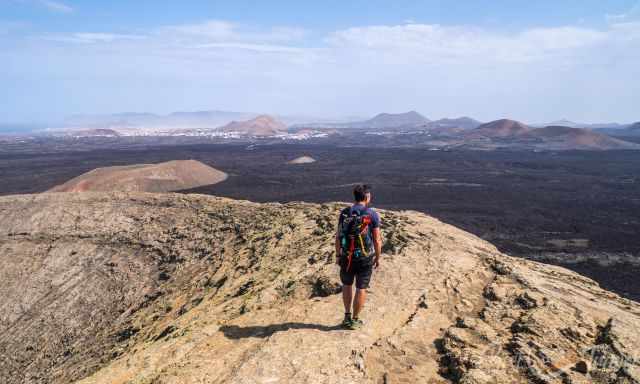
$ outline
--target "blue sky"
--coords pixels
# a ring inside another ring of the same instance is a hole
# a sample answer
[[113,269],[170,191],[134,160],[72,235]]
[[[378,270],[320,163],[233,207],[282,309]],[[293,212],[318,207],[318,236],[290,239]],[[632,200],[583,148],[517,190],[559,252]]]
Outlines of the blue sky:
[[483,120],[510,117],[529,122],[542,122],[566,118],[583,122],[640,121],[640,3],[635,0],[591,1],[374,1],[108,1],[0,0],[0,122],[43,122],[59,120],[68,115],[138,111],[165,113],[177,110],[213,109],[320,116],[371,115],[381,111],[398,112],[414,109],[431,118],[467,115]]

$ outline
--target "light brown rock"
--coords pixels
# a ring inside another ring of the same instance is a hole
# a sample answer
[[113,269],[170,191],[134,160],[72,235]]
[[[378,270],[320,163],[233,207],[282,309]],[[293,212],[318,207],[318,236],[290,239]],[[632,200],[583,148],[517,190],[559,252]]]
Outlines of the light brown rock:
[[[631,383],[640,380],[638,366],[640,305],[603,290],[593,282],[568,270],[505,256],[481,239],[420,213],[381,211],[386,250],[380,269],[375,271],[364,315],[365,327],[356,333],[337,328],[342,316],[341,296],[334,291],[338,272],[332,258],[335,218],[343,204],[260,204],[199,195],[88,192],[81,194],[47,194],[0,197],[0,382],[7,383],[281,383],[457,383],[590,382],[595,371],[607,382]],[[595,369],[585,375],[573,369],[579,361],[593,361]],[[486,298],[487,286],[500,294]]]

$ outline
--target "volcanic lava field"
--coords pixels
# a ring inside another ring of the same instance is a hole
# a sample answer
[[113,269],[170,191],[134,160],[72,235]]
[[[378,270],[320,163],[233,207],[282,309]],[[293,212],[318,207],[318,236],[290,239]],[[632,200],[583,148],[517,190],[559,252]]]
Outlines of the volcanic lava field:
[[[632,299],[640,300],[640,235],[640,151],[571,151],[549,152],[514,151],[427,150],[423,148],[371,148],[300,144],[258,145],[201,144],[197,145],[170,145],[124,148],[115,142],[104,148],[87,151],[42,145],[35,151],[0,153],[0,195],[43,192],[83,173],[99,167],[162,162],[172,160],[195,159],[227,173],[230,177],[222,183],[188,190],[183,192],[210,194],[254,201],[307,201],[312,202],[349,201],[351,188],[354,183],[367,183],[373,186],[375,207],[421,211],[471,232],[493,243],[507,253],[566,266],[596,280],[604,287]],[[304,164],[286,164],[299,156],[311,156],[316,162]]]

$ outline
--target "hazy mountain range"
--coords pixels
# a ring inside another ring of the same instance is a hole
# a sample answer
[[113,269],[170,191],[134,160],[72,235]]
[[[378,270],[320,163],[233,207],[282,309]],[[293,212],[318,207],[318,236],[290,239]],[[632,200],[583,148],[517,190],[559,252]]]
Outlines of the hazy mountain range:
[[347,123],[348,128],[368,128],[377,129],[400,128],[413,128],[423,126],[432,121],[415,111],[408,111],[410,112],[396,114],[386,113],[381,113],[368,120],[357,122]]
[[501,119],[481,125],[475,129],[465,132],[463,136],[470,140],[485,138],[513,145],[531,145],[555,150],[572,149],[603,150],[616,149],[636,149],[640,148],[638,144],[632,143],[595,131],[583,128],[576,128],[565,126],[552,125],[540,128],[531,127],[517,121],[506,119]]
[[[137,113],[133,112],[101,115],[74,115],[65,119],[61,126],[68,129],[101,128],[118,128],[122,129],[131,128],[141,128],[180,129],[205,128],[210,129],[219,128],[232,122],[246,121],[266,114],[262,113],[209,110],[209,111],[175,112],[165,115],[146,113]],[[319,124],[333,124],[351,120],[353,118],[330,118],[296,115],[273,115],[273,117],[288,126],[312,121]]]
[[586,123],[576,122],[566,119],[561,119],[546,123],[538,124],[529,124],[534,127],[555,126],[564,126],[574,128],[597,129],[622,129],[628,127],[628,124],[621,124],[616,122],[594,123]]
[[[193,128],[217,128],[234,121],[242,121],[252,119],[265,114],[261,113],[214,110],[188,112],[184,111],[175,112],[165,115],[131,112],[101,115],[73,115],[65,119],[62,125],[66,127],[98,127],[115,126],[128,127],[145,126]],[[410,111],[402,113],[380,113],[368,119],[343,117],[339,118],[287,115],[271,115],[288,126],[298,126],[344,128],[366,128],[377,129],[426,127],[427,128],[456,128],[471,129],[481,126],[481,122],[470,117],[448,118],[432,120],[416,111]],[[528,126],[539,128],[547,126],[564,126],[574,128],[597,129],[625,129],[631,124],[609,123],[581,123],[562,119],[546,123],[528,124]]]
[[640,136],[640,121],[632,124],[618,128],[599,128],[594,130],[597,132],[610,135],[625,136]]
[[[150,113],[128,112],[112,114],[83,114],[71,115],[59,123],[43,124],[24,124],[0,123],[0,133],[19,133],[39,131],[102,129],[133,130],[141,128],[148,129],[210,129],[219,128],[234,121],[246,121],[265,114],[258,113],[216,110],[207,110],[203,111],[178,111],[165,115]],[[345,117],[339,118],[296,115],[271,115],[290,128],[331,128],[406,129],[422,128],[427,129],[474,129],[483,123],[470,117],[446,118],[433,120],[415,111],[400,113],[380,113],[370,118]],[[564,119],[546,123],[528,124],[529,126],[539,128],[547,126],[561,126],[599,130],[604,134],[629,127],[631,124],[607,123],[580,123]]]
[[247,120],[256,117],[257,114],[252,113],[221,111],[196,111],[194,112],[176,112],[166,115],[159,115],[147,113],[123,113],[107,115],[77,115],[71,116],[64,121],[64,126],[70,128],[81,127],[79,128],[94,127],[124,128],[147,127],[170,128],[216,128],[235,120]]
[[453,128],[470,129],[475,128],[483,123],[468,117],[452,118],[445,118],[437,120],[431,120],[415,111],[410,111],[403,113],[380,113],[369,119],[356,121],[328,124],[320,122],[311,122],[299,125],[302,126],[316,128],[341,128],[364,129],[423,129],[427,130],[432,129]]
[[[124,113],[109,115],[75,115],[66,119],[63,128],[47,131],[54,135],[64,135],[78,137],[99,136],[106,137],[129,136],[167,136],[200,137],[219,140],[235,140],[279,138],[290,140],[305,140],[366,133],[386,137],[380,145],[429,145],[438,147],[465,146],[488,149],[501,147],[522,148],[534,148],[546,150],[582,149],[593,150],[618,149],[639,149],[639,145],[623,140],[627,137],[640,135],[640,123],[625,125],[615,123],[607,124],[581,124],[562,119],[544,126],[530,125],[511,119],[502,119],[484,123],[468,117],[450,118],[432,120],[415,111],[400,113],[380,113],[369,119],[337,122],[333,120],[307,120],[303,117],[259,115],[251,113],[223,111],[199,111],[195,112],[175,112],[168,115],[159,115],[147,113]],[[426,135],[400,143],[399,135]]]

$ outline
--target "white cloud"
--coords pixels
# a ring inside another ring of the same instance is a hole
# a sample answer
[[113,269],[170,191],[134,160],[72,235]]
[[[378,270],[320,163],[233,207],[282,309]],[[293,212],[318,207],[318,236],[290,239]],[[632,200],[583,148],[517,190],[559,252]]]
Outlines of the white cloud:
[[47,0],[38,0],[38,3],[50,10],[54,12],[65,13],[70,13],[74,11],[74,8],[66,4],[57,1]]
[[517,45],[523,44],[528,49],[533,50],[538,49],[546,51],[563,51],[569,49],[573,49],[593,46],[606,40],[607,38],[607,33],[598,30],[568,26],[563,27],[551,28],[538,28],[528,30],[518,35],[512,39],[511,43]]
[[86,32],[84,33],[59,34],[39,36],[41,39],[46,40],[64,43],[91,44],[102,43],[112,43],[117,41],[138,40],[146,39],[147,37],[143,35],[120,34],[108,33],[92,33]]
[[[64,100],[63,96],[75,102],[72,112],[82,112],[85,104],[95,109],[100,100],[113,111],[121,109],[168,111],[175,109],[214,108],[289,113],[334,114],[367,114],[388,110],[418,109],[433,118],[466,114],[485,120],[507,116],[532,121],[551,121],[567,114],[578,120],[631,120],[637,109],[631,101],[640,91],[640,31],[640,22],[613,23],[601,29],[572,25],[550,28],[528,28],[513,32],[485,29],[472,26],[452,26],[421,24],[379,25],[349,28],[332,32],[316,41],[302,28],[249,26],[222,20],[211,20],[202,23],[162,26],[144,31],[96,31],[44,35],[25,44],[15,41],[11,51],[0,51],[0,77],[0,83],[25,79],[38,79],[36,89],[51,89],[48,99]],[[40,97],[44,106],[48,95],[45,91]]]
[[200,49],[235,49],[252,51],[256,52],[283,53],[303,53],[304,49],[295,47],[278,45],[264,44],[236,43],[210,43],[208,44],[202,44],[193,46],[193,48]]
[[276,27],[264,29],[250,27],[221,20],[211,20],[201,23],[167,26],[159,28],[154,33],[162,38],[173,38],[182,41],[223,42],[247,43],[252,42],[274,42],[287,43],[296,42],[302,40],[306,34],[305,30],[301,28],[283,27]]
[[8,0],[15,3],[24,4],[32,4],[38,6],[43,7],[53,12],[60,13],[71,13],[75,11],[73,7],[59,1],[51,0]]
[[611,31],[617,40],[633,41],[638,42],[640,39],[640,22],[625,22],[623,23],[618,23],[611,25]]
[[[122,50],[137,49],[131,45],[138,41],[144,40],[145,49],[155,49],[156,53],[167,54],[172,56],[181,55],[185,56],[194,55],[194,50],[213,51],[225,50],[248,51],[257,53],[290,54],[303,54],[308,49],[298,47],[294,43],[301,41],[306,31],[300,28],[280,27],[265,29],[249,28],[226,21],[213,20],[202,23],[165,26],[156,28],[144,33],[129,34],[98,32],[81,32],[61,34],[46,34],[34,37],[38,39],[60,43],[93,45],[108,44],[115,48],[120,44],[124,44]],[[0,23],[0,34],[4,28]],[[122,55],[127,54],[123,50]]]
[[619,14],[607,14],[606,17],[607,21],[614,23],[619,23],[628,22],[632,20],[636,20],[640,19],[640,1],[639,1],[627,11],[623,13]]
[[212,20],[203,23],[168,26],[159,28],[158,33],[164,35],[171,35],[194,38],[201,38],[217,40],[226,39],[236,36],[235,26],[231,22],[216,20]]
[[565,54],[570,50],[594,46],[607,40],[608,36],[606,32],[590,29],[570,26],[553,28],[533,28],[514,34],[500,33],[467,26],[449,26],[418,24],[391,26],[375,26],[352,28],[332,33],[327,40],[331,46],[372,52],[379,51],[390,51],[397,55],[405,56],[415,59],[421,59],[431,62],[438,61],[449,62],[454,59],[465,60],[472,58],[481,58],[492,61],[497,60],[512,62],[532,61],[542,59],[550,55]]

